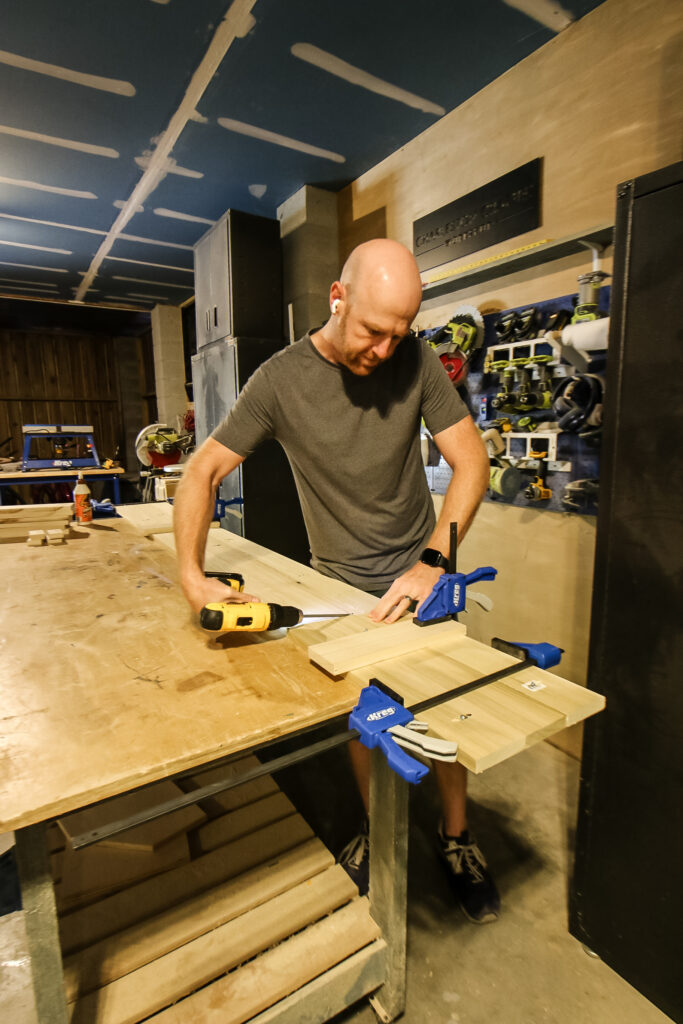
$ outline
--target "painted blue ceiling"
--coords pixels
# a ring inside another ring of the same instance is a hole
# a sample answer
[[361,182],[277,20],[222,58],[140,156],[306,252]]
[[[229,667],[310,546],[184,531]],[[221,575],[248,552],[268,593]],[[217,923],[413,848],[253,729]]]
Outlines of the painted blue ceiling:
[[[418,5],[374,0],[255,0],[250,31],[233,41],[173,148],[166,174],[111,245],[85,298],[94,304],[117,301],[147,309],[158,300],[178,303],[193,293],[191,246],[228,207],[275,217],[277,206],[306,182],[337,191],[552,38],[554,32],[502,0],[422,0]],[[231,5],[225,0],[0,0],[0,293],[72,299],[96,253],[143,174],[145,164],[178,108],[217,28]],[[329,61],[335,57],[419,99],[381,95],[329,72]],[[563,0],[562,9],[577,20],[604,0]],[[330,55],[326,70],[302,57],[320,51]],[[253,135],[272,132],[289,140],[285,146]],[[234,121],[251,127],[237,133]]]

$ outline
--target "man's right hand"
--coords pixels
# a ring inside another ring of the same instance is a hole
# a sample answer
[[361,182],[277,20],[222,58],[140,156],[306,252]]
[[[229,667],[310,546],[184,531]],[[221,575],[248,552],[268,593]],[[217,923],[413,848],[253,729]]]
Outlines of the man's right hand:
[[185,584],[183,588],[187,599],[193,610],[198,614],[206,604],[222,602],[236,603],[259,602],[259,597],[237,591],[216,579],[204,577],[191,584]]

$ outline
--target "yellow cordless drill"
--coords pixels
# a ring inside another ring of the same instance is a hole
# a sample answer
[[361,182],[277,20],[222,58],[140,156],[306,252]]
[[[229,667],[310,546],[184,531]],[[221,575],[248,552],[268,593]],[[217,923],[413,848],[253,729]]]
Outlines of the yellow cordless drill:
[[[219,633],[244,630],[249,631],[265,631],[298,625],[305,616],[302,610],[294,607],[262,602],[235,603],[222,601],[209,603],[201,609],[200,616],[200,625],[208,631]],[[230,572],[205,572],[206,577],[214,578],[235,590],[241,592],[244,588],[244,579],[241,574]],[[323,613],[320,617],[338,617],[341,613]]]

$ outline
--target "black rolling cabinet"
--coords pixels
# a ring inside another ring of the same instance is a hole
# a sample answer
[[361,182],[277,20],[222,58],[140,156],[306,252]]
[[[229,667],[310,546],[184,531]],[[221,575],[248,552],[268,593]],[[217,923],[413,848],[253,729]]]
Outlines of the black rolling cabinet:
[[683,162],[618,186],[615,255],[589,663],[588,686],[607,695],[607,710],[585,724],[575,870],[570,893],[570,931],[675,1021],[683,1020],[683,971],[681,963],[683,828],[683,428],[682,423],[683,337],[681,303],[683,295]]

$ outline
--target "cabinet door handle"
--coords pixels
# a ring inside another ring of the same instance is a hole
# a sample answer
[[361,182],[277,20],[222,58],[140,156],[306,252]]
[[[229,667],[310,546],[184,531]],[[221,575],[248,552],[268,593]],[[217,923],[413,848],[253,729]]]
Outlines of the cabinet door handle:
[[214,306],[214,326],[217,327],[218,325],[218,311],[217,306]]
[[210,312],[208,309],[206,312],[206,329],[207,335],[210,331]]

